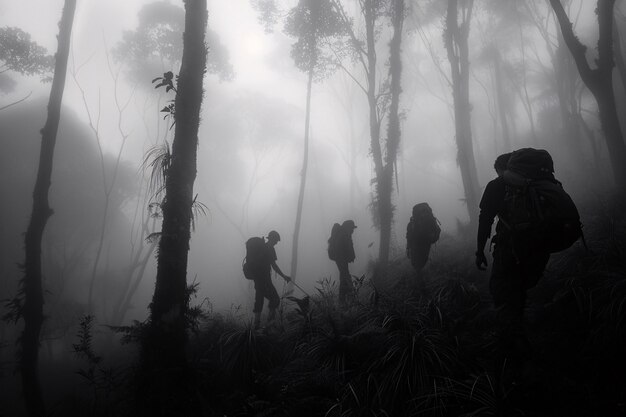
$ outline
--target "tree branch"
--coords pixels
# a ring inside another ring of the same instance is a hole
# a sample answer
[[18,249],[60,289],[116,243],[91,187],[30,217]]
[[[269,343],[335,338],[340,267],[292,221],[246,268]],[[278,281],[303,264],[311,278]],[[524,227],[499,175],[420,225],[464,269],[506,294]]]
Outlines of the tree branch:
[[25,97],[7,105],[0,107],[0,111],[4,110],[20,103],[26,100],[32,95],[32,91],[25,96]]
[[574,33],[573,26],[566,13],[560,0],[549,0],[558,20],[561,30],[564,39],[575,61],[581,76],[587,85],[593,85],[597,84],[597,77],[594,70],[591,69],[585,56],[587,47],[581,43]]

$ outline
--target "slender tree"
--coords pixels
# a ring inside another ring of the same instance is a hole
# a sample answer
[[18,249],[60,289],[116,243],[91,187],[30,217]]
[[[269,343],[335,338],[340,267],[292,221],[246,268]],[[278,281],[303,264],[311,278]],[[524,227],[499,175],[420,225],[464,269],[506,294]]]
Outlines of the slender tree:
[[512,143],[508,121],[509,116],[509,112],[504,83],[502,57],[497,45],[491,44],[485,48],[484,55],[486,59],[492,61],[496,93],[496,112],[499,117],[502,136],[502,139],[504,143],[504,149],[508,151],[512,150]]
[[613,69],[615,65],[613,51],[613,29],[615,0],[598,0],[596,12],[598,16],[598,25],[599,31],[597,68],[591,69],[586,57],[586,46],[581,43],[574,33],[573,26],[566,13],[560,0],[549,0],[558,20],[564,40],[568,47],[575,61],[582,80],[595,97],[598,107],[601,125],[604,133],[613,172],[615,182],[621,190],[626,189],[626,146],[619,123],[613,87]]
[[185,0],[185,29],[183,37],[183,54],[175,101],[175,129],[170,164],[167,170],[164,201],[161,205],[163,220],[158,249],[156,285],[150,309],[150,319],[147,336],[143,344],[143,356],[145,364],[150,367],[156,364],[160,367],[168,369],[184,368],[186,364],[185,350],[186,344],[186,314],[188,307],[187,283],[186,279],[193,201],[193,187],[196,175],[196,160],[200,119],[200,111],[203,94],[203,77],[206,66],[207,50],[204,41],[207,19],[207,0]]
[[70,44],[71,33],[76,5],[76,0],[66,0],[59,25],[58,48],[55,61],[55,67],[48,107],[47,121],[42,131],[42,138],[39,165],[33,196],[32,214],[25,238],[25,250],[24,277],[22,283],[22,290],[24,303],[21,312],[24,323],[24,329],[20,340],[21,348],[19,366],[26,409],[31,417],[45,415],[45,409],[38,372],[38,359],[41,329],[43,322],[43,307],[44,301],[41,265],[41,250],[43,233],[48,220],[53,212],[49,205],[48,197],[53,165],[53,161],[65,82]]
[[324,79],[336,68],[324,54],[323,49],[325,41],[340,34],[341,28],[338,17],[334,13],[329,0],[299,0],[297,5],[288,12],[285,27],[285,31],[288,35],[299,38],[292,46],[291,55],[297,67],[302,71],[307,73],[307,86],[303,149],[303,158],[292,248],[291,278],[295,280],[297,273],[299,236],[301,223],[307,176],[310,131],[311,103],[312,87],[314,79]]
[[341,54],[351,56],[361,69],[366,81],[362,82],[344,66],[342,67],[359,87],[366,97],[368,105],[370,150],[374,167],[372,210],[375,225],[380,230],[379,254],[377,275],[381,278],[385,277],[389,256],[391,236],[391,229],[393,221],[393,205],[391,201],[392,190],[385,189],[386,166],[392,158],[391,169],[395,166],[395,159],[397,150],[389,152],[388,146],[394,142],[387,142],[384,146],[381,131],[382,120],[388,113],[390,103],[389,80],[379,75],[378,66],[379,62],[376,47],[381,33],[385,15],[389,1],[373,0],[358,0],[358,5],[361,30],[356,29],[355,20],[345,10],[341,1],[337,0],[332,0],[333,5],[342,21],[348,36],[347,51],[341,50]]
[[473,147],[471,117],[471,106],[469,92],[469,83],[470,69],[468,40],[474,0],[461,0],[461,7],[459,11],[459,0],[448,0],[447,6],[446,21],[444,40],[451,67],[451,73],[454,107],[455,126],[457,149],[457,162],[460,168],[472,231],[478,218],[479,186]]
[[377,182],[378,192],[378,201],[381,223],[381,244],[385,244],[387,249],[379,259],[382,278],[386,276],[386,265],[388,260],[394,209],[393,200],[393,180],[401,135],[400,122],[400,104],[402,67],[401,50],[403,26],[405,15],[405,0],[393,0],[391,4],[391,20],[393,28],[393,35],[389,44],[390,51],[389,64],[390,100],[388,118],[386,150],[382,174]]

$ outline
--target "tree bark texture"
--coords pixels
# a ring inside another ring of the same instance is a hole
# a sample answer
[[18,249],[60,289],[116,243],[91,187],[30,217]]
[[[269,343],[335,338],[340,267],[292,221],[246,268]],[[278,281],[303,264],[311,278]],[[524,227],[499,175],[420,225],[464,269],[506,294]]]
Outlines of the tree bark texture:
[[379,265],[379,277],[383,278],[389,256],[389,249],[391,230],[386,228],[383,218],[387,215],[383,213],[382,207],[385,205],[381,200],[380,190],[383,180],[383,174],[384,168],[381,143],[380,142],[380,131],[381,121],[378,112],[378,101],[376,95],[376,67],[377,59],[375,47],[375,27],[376,19],[373,0],[363,0],[362,5],[365,24],[366,40],[367,76],[367,95],[369,111],[370,149],[374,163],[375,179],[375,194],[374,198],[375,214],[378,218],[378,225],[380,229],[379,257],[378,261]]
[[25,260],[24,267],[25,273],[22,284],[24,302],[22,314],[24,321],[24,329],[20,340],[21,348],[19,362],[25,405],[29,416],[44,416],[45,409],[38,372],[38,358],[41,327],[43,323],[43,307],[44,301],[42,280],[41,247],[44,230],[48,220],[53,212],[49,205],[48,197],[52,174],[54,153],[60,117],[70,46],[70,41],[76,4],[76,0],[66,0],[59,25],[58,48],[55,58],[55,69],[48,106],[48,114],[45,126],[42,130],[42,138],[38,171],[34,188],[32,214],[25,238]]
[[381,175],[377,182],[378,188],[378,201],[380,221],[381,245],[379,255],[381,277],[386,277],[386,266],[388,262],[394,209],[392,194],[393,194],[393,180],[401,135],[399,109],[401,91],[401,78],[402,72],[401,49],[404,14],[404,0],[393,0],[392,24],[394,29],[392,38],[389,43],[390,51],[389,77],[390,81],[390,92],[391,96],[388,119],[386,153]]
[[162,205],[163,221],[158,250],[156,285],[151,306],[150,327],[149,337],[144,342],[144,359],[151,363],[157,363],[159,367],[172,369],[185,368],[186,362],[185,350],[186,346],[186,315],[188,304],[187,283],[186,278],[191,224],[193,197],[193,187],[196,175],[196,163],[201,106],[203,95],[203,76],[205,71],[207,51],[204,41],[207,19],[207,0],[186,0],[185,5],[185,31],[183,35],[183,53],[175,104],[175,134],[172,146],[171,164],[167,172],[165,198]]
[[602,129],[604,133],[615,181],[620,190],[624,190],[626,186],[626,149],[617,113],[613,85],[613,79],[612,75],[614,66],[613,45],[613,29],[615,0],[598,0],[597,7],[599,34],[597,68],[592,69],[586,59],[586,46],[581,43],[574,33],[572,24],[563,7],[560,0],[549,0],[558,20],[563,37],[575,61],[582,80],[592,93],[598,105]]
[[469,30],[473,5],[473,0],[469,0],[467,8],[463,11],[460,25],[459,20],[458,0],[448,0],[444,41],[451,66],[451,72],[454,108],[456,141],[457,145],[457,159],[460,169],[471,227],[474,231],[478,217],[479,187],[473,145],[471,119],[471,106],[469,96],[469,51],[468,44]]

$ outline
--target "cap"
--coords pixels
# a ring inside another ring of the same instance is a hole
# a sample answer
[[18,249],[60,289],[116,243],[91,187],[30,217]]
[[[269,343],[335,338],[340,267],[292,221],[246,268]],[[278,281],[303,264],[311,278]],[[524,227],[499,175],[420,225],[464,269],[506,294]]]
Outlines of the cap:
[[347,220],[343,222],[342,227],[354,229],[358,227],[356,226],[354,221],[352,220]]

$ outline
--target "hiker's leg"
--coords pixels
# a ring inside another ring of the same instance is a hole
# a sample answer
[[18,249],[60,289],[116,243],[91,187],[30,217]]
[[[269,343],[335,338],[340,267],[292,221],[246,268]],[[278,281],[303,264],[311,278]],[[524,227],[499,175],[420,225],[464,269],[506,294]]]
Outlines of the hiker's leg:
[[278,307],[280,302],[280,298],[274,285],[270,283],[267,289],[267,293],[266,297],[267,297],[269,301],[268,308],[269,306],[268,321],[271,321],[275,319],[276,310]]
[[266,289],[267,286],[265,280],[262,276],[254,280],[255,286],[255,301],[253,311],[255,315],[255,319],[254,324],[256,330],[260,327],[260,319],[267,290]]
[[550,253],[542,250],[540,250],[532,253],[530,257],[526,263],[525,261],[525,275],[524,288],[527,290],[534,287],[543,275],[545,269],[550,257]]
[[253,311],[255,313],[259,313],[262,311],[264,302],[265,294],[264,287],[262,279],[259,278],[254,280],[255,286],[255,299]]
[[506,245],[498,245],[494,251],[494,258],[489,286],[496,311],[496,346],[500,354],[507,358],[511,353],[511,347],[514,343],[515,337],[522,329],[522,317],[525,299],[525,291],[523,287],[523,277],[521,269],[510,246]]
[[431,244],[417,244],[414,250],[412,260],[412,264],[416,271],[419,272],[423,269],[428,260],[429,256],[430,248]]
[[339,271],[339,304],[345,304],[352,291],[352,283],[347,261],[336,261],[337,266]]
[[425,290],[426,286],[426,282],[424,268],[428,260],[431,246],[430,244],[422,243],[418,243],[415,247],[413,253],[412,261],[412,265],[415,271],[415,281],[416,289],[418,294],[422,294]]

